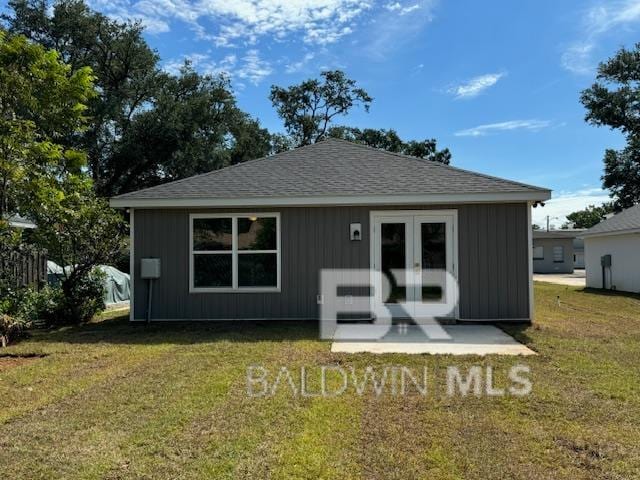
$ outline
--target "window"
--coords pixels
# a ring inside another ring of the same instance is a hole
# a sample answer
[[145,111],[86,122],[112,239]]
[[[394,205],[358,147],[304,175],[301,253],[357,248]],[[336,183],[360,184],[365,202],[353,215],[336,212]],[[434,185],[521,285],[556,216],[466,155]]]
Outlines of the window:
[[553,249],[553,262],[556,263],[563,263],[564,261],[564,250],[563,246],[554,246]]
[[278,291],[280,287],[280,254],[279,213],[261,213],[259,214],[191,214],[190,233],[190,291]]
[[539,260],[544,259],[544,250],[543,246],[537,246],[533,247],[533,259],[535,260]]

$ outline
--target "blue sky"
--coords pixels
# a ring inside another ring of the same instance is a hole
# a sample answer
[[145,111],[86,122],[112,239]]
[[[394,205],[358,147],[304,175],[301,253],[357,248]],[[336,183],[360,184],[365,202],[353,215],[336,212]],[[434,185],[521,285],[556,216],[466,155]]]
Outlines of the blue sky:
[[535,209],[534,221],[542,222],[545,215],[556,217],[552,222],[559,225],[567,212],[608,199],[600,188],[604,148],[623,146],[623,139],[619,133],[586,125],[578,93],[593,82],[596,64],[619,49],[640,40],[640,0],[538,1],[353,0],[91,0],[92,7],[116,18],[140,18],[147,27],[146,38],[162,57],[164,69],[175,70],[184,58],[191,58],[198,70],[211,72],[226,71],[231,76],[241,107],[256,117],[273,132],[283,129],[267,97],[271,84],[288,85],[316,75],[324,68],[342,68],[375,98],[369,114],[357,110],[340,122],[359,127],[394,128],[406,139],[436,138],[440,147],[450,147],[457,166],[551,188],[555,198],[543,209]]

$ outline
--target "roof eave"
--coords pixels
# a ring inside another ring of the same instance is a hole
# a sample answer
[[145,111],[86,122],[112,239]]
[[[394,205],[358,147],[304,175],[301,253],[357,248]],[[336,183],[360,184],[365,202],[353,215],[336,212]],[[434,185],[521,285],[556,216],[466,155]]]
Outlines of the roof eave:
[[360,196],[348,195],[337,196],[267,197],[221,198],[138,198],[125,196],[115,197],[110,200],[110,205],[115,208],[213,208],[274,207],[372,205],[444,204],[529,202],[542,201],[550,199],[552,193],[548,190],[541,191],[444,194],[382,195],[364,195]]
[[640,227],[636,228],[604,231],[590,233],[586,232],[581,235],[580,234],[580,238],[589,238],[607,236],[621,235],[630,234],[640,234]]

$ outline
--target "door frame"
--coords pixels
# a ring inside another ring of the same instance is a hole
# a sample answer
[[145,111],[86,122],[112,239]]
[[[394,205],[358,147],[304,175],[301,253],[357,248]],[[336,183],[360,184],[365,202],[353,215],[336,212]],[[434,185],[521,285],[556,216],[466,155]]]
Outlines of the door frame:
[[[405,217],[410,216],[431,217],[451,217],[452,221],[452,250],[453,270],[452,274],[457,281],[459,277],[458,272],[459,261],[458,244],[458,209],[418,209],[416,210],[370,210],[369,215],[370,259],[370,276],[371,286],[376,285],[376,272],[374,267],[376,255],[375,229],[376,219],[379,217]],[[455,306],[451,318],[455,319],[459,319],[459,300]],[[375,299],[375,293],[371,298],[371,305],[373,310]],[[462,293],[459,290],[458,301]]]

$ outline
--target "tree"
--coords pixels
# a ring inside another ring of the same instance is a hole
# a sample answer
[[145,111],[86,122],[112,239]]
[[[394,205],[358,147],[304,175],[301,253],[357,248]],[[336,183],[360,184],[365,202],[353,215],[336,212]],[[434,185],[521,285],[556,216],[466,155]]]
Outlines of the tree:
[[[567,218],[574,228],[583,228],[585,229],[590,228],[598,223],[605,218],[606,215],[614,211],[614,205],[611,203],[604,203],[600,206],[590,205],[583,210],[576,211],[569,214]],[[562,228],[568,228],[569,224],[565,224]]]
[[[271,148],[266,133],[257,122],[237,108],[227,80],[197,74],[187,67],[178,75],[170,75],[160,69],[158,53],[151,49],[142,36],[143,28],[140,23],[114,21],[92,10],[81,0],[59,0],[52,5],[49,0],[10,0],[9,5],[13,13],[1,16],[10,32],[22,34],[48,48],[55,48],[73,69],[88,65],[94,72],[98,95],[90,103],[88,112],[92,120],[88,130],[67,139],[68,145],[86,150],[88,157],[88,165],[98,194],[108,196],[160,183],[268,154]],[[211,159],[202,158],[205,147],[211,154]],[[153,159],[150,152],[161,155]]]
[[356,81],[348,78],[339,70],[321,72],[322,80],[310,79],[299,84],[285,88],[273,85],[271,88],[270,99],[278,114],[284,122],[285,129],[292,138],[295,146],[302,146],[317,142],[326,137],[328,128],[337,116],[344,116],[355,106],[361,105],[367,112],[373,99],[369,95],[365,90],[357,86]]
[[[0,204],[2,217],[19,213],[31,219],[37,226],[28,239],[39,247],[47,249],[49,257],[67,266],[59,305],[61,318],[70,322],[88,320],[102,303],[102,285],[95,281],[92,270],[96,265],[110,262],[122,245],[123,222],[121,216],[107,206],[106,202],[95,197],[91,180],[85,172],[86,158],[84,152],[64,147],[65,140],[82,132],[86,127],[87,103],[94,95],[91,70],[85,66],[75,71],[61,60],[57,52],[32,43],[25,38],[0,32]],[[23,239],[7,229],[7,223],[0,218],[0,237],[15,249]],[[11,252],[3,248],[0,252],[4,255]]]
[[627,145],[622,151],[607,149],[604,158],[603,186],[609,189],[617,207],[626,208],[640,202],[640,101],[640,42],[631,50],[621,49],[610,59],[599,65],[596,82],[589,88],[582,92],[581,101],[587,110],[586,121],[597,126],[608,126],[621,132],[626,137]]
[[406,142],[401,139],[395,130],[391,129],[387,130],[383,129],[360,129],[352,127],[340,126],[330,128],[328,136],[347,140],[388,151],[426,159],[439,162],[446,164],[450,164],[451,154],[449,149],[437,150],[436,139],[426,139],[422,141],[417,141],[413,140]]
[[49,257],[64,267],[61,282],[62,295],[55,315],[57,323],[76,323],[90,320],[103,306],[103,289],[100,277],[96,277],[95,267],[102,264],[108,264],[116,257],[124,245],[125,226],[121,215],[109,207],[106,200],[96,197],[91,180],[84,175],[69,175],[61,178],[56,191],[41,188],[35,192],[33,207],[28,212],[28,216],[39,226],[33,232],[33,241],[47,250]]
[[67,137],[82,131],[86,122],[86,104],[93,95],[92,76],[90,69],[82,68],[74,71],[61,61],[57,52],[29,42],[24,37],[9,35],[0,30],[0,218],[27,211],[32,203],[34,192],[44,188],[55,189],[58,179],[64,175],[79,174],[85,161],[84,153],[64,146]]
[[131,121],[127,131],[121,140],[114,145],[109,164],[104,166],[103,175],[113,192],[128,191],[190,176],[266,155],[270,149],[270,139],[268,131],[260,127],[259,123],[237,108],[228,79],[224,76],[199,75],[187,62],[178,76],[164,75],[162,91],[158,92],[149,109],[136,115]]

